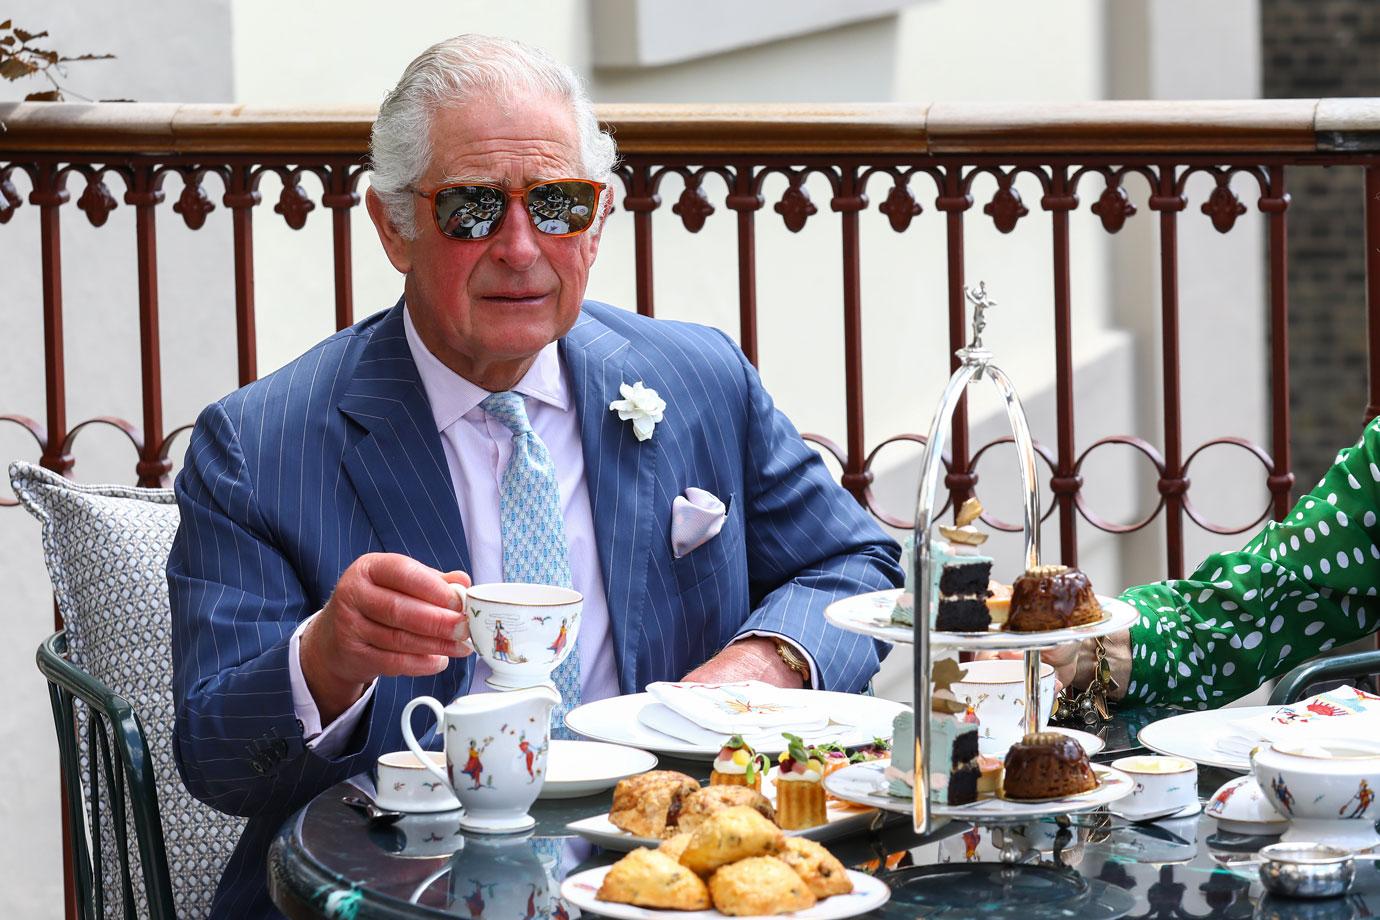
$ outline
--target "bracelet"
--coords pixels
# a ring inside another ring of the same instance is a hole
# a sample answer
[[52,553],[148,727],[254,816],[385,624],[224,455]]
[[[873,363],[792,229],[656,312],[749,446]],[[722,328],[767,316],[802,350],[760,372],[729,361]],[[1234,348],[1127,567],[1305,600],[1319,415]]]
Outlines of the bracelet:
[[[1056,698],[1051,716],[1051,721],[1072,724],[1092,725],[1110,719],[1109,695],[1120,687],[1113,676],[1103,638],[1093,639],[1096,657],[1093,675],[1086,688],[1080,692],[1071,686],[1064,687]],[[1075,657],[1075,673],[1079,658]]]

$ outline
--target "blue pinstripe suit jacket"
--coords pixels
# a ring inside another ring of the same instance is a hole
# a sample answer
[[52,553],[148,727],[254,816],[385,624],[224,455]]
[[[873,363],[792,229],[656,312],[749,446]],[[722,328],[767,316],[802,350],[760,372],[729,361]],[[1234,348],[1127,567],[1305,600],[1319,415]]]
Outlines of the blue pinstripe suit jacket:
[[[357,557],[372,550],[404,553],[440,570],[469,569],[465,533],[437,431],[406,342],[400,304],[329,338],[282,369],[206,408],[198,420],[176,486],[182,518],[168,567],[173,615],[177,758],[189,791],[221,810],[252,818],[220,882],[215,917],[274,915],[266,893],[265,853],[285,817],[329,785],[370,768],[380,753],[404,748],[397,717],[406,701],[424,693],[446,700],[469,691],[471,660],[458,658],[439,676],[380,679],[370,706],[340,758],[324,759],[306,748],[292,705],[287,659],[288,639],[301,620],[325,605],[340,574]],[[840,487],[764,390],[756,372],[728,336],[707,327],[651,319],[588,301],[560,347],[580,419],[587,476],[622,692],[634,693],[652,681],[680,678],[743,631],[759,629],[791,636],[816,658],[818,688],[857,691],[879,664],[876,644],[826,625],[822,608],[835,597],[900,585],[899,549]],[[680,559],[673,558],[670,536],[671,502],[689,486],[707,489],[729,503],[728,520],[718,537]],[[665,419],[645,443],[607,407],[622,383],[642,380],[668,401]]]

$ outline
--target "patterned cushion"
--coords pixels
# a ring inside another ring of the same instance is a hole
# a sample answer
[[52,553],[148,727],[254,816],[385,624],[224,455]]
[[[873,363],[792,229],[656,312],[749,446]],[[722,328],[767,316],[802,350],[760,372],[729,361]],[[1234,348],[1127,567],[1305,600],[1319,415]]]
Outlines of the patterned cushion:
[[[154,765],[169,869],[179,917],[205,917],[224,866],[243,828],[244,820],[217,812],[189,795],[181,782],[172,753],[174,710],[171,683],[171,627],[165,565],[180,518],[172,490],[77,484],[37,466],[16,461],[8,468],[15,495],[41,523],[44,555],[68,638],[71,661],[126,698],[141,718]],[[111,869],[118,874],[113,838],[101,841],[107,873],[107,912],[116,910],[122,901],[109,881]],[[82,775],[86,781],[86,734],[81,725]],[[142,876],[135,870],[136,903],[143,903]],[[138,856],[130,826],[131,858],[137,867]]]

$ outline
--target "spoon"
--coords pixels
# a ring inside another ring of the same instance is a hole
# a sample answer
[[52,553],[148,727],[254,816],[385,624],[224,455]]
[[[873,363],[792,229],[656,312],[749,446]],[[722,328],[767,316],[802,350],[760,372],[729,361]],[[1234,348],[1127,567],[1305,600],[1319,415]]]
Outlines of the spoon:
[[341,800],[344,804],[364,813],[371,822],[391,823],[403,817],[403,812],[383,809],[370,800],[358,796],[344,795]]

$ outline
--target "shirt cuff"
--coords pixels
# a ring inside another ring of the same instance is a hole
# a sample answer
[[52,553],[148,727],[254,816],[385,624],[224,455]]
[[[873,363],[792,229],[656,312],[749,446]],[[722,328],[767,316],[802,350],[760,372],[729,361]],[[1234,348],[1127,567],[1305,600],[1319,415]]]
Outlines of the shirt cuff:
[[322,728],[319,709],[311,693],[302,670],[300,658],[300,639],[307,626],[319,615],[319,611],[300,623],[290,638],[288,661],[292,696],[295,715],[302,728],[307,748],[323,758],[332,759],[339,755],[360,720],[363,711],[372,697],[378,679],[369,684],[359,699],[329,725]]
[[792,638],[783,634],[760,630],[754,630],[736,635],[731,642],[750,637],[766,637],[780,640],[794,649],[807,666],[807,672],[804,676],[804,683],[806,687],[815,686],[814,676],[819,673],[815,662],[811,654]]

